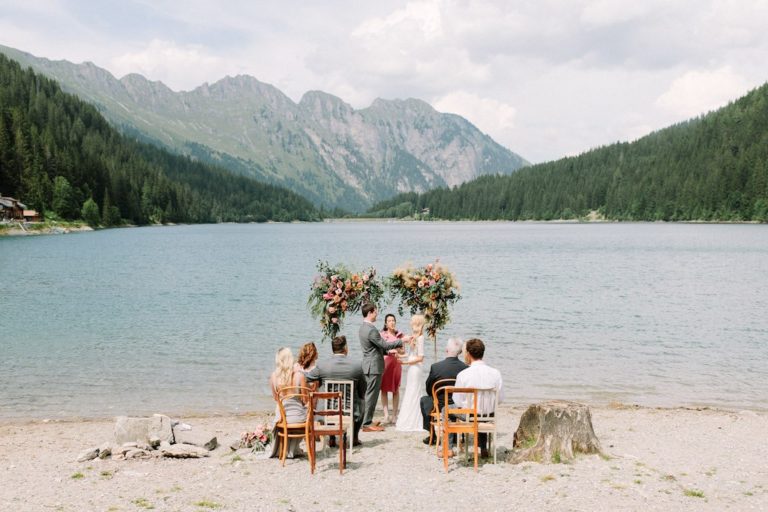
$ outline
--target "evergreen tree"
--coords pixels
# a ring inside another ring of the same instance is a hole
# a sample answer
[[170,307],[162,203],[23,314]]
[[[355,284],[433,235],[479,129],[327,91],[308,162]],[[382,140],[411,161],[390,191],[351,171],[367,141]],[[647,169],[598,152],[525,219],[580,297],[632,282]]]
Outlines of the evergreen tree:
[[100,222],[99,208],[96,202],[92,198],[88,198],[83,205],[81,211],[81,216],[84,221],[90,226],[94,228],[98,227]]

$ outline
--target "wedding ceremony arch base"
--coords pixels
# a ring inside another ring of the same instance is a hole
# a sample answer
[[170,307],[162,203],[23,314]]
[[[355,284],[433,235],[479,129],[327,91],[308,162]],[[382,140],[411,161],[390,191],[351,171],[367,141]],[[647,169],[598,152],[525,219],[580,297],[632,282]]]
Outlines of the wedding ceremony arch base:
[[558,463],[572,460],[576,453],[593,454],[601,453],[601,447],[593,429],[590,409],[586,405],[569,401],[553,400],[531,405],[523,414],[518,427],[514,435],[513,450],[508,458],[508,462],[515,463],[529,461]]

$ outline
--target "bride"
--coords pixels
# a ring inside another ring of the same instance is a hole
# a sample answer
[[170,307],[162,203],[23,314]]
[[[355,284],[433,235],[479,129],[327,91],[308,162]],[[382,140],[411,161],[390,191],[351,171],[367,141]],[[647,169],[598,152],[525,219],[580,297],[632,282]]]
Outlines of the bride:
[[424,357],[423,340],[423,332],[426,318],[422,315],[414,315],[411,319],[412,336],[405,355],[400,358],[402,365],[407,366],[406,389],[400,405],[400,411],[396,425],[396,431],[423,431],[423,422],[420,409],[420,400],[422,388],[424,384],[422,376],[422,369]]

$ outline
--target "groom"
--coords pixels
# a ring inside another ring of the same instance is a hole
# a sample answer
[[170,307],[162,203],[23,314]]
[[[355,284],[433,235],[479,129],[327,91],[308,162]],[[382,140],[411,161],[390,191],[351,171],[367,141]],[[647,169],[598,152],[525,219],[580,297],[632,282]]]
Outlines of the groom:
[[402,340],[389,343],[384,341],[375,325],[378,313],[376,308],[373,304],[367,303],[362,306],[362,313],[364,321],[359,330],[359,335],[361,346],[363,352],[362,367],[367,383],[365,398],[365,412],[362,429],[364,433],[385,430],[380,426],[376,426],[372,424],[374,414],[380,392],[384,366],[383,354],[388,351],[402,346]]

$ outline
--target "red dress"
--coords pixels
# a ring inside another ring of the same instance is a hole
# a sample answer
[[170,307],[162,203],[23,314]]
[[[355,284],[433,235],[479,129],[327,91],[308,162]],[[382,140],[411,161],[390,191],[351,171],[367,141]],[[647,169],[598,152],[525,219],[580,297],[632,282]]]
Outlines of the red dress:
[[[398,392],[400,387],[402,374],[402,367],[396,356],[386,354],[384,357],[384,362],[385,364],[381,387],[381,392]],[[383,330],[381,334],[383,340],[389,342],[397,341],[402,334],[398,331],[397,334],[392,334],[387,330]]]

